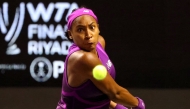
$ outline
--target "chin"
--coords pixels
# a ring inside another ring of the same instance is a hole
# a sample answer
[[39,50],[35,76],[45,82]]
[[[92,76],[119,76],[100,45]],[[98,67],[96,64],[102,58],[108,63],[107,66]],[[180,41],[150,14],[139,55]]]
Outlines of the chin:
[[92,45],[88,47],[87,46],[86,51],[90,51],[89,52],[94,50],[96,47],[95,45]]

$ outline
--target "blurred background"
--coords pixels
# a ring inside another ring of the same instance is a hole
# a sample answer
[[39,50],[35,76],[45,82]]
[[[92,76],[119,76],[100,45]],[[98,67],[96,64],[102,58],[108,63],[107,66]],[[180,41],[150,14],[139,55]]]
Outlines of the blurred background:
[[0,3],[0,109],[55,109],[60,97],[64,66],[63,65],[71,42],[65,37],[66,23],[66,19],[73,9],[83,6],[92,9],[97,16],[100,27],[100,34],[106,39],[106,50],[110,58],[114,64],[117,72],[116,78],[116,82],[120,85],[128,89],[132,94],[141,98],[145,101],[146,109],[188,109],[190,106],[189,100],[190,96],[190,49],[189,27],[190,23],[189,7],[190,1],[164,0],[157,1],[155,0],[126,0],[116,1],[112,0],[108,1],[98,0],[53,0],[55,1],[47,0],[40,1],[34,0],[5,0],[1,0]]

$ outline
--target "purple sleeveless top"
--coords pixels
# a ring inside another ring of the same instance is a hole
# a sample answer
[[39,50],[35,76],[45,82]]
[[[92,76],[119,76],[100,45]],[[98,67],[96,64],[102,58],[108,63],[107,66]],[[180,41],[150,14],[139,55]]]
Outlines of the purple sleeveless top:
[[[77,51],[81,49],[75,44],[74,44],[69,48],[69,52],[66,58],[64,67],[65,69],[63,75],[62,91],[61,95],[61,99],[58,104],[57,107],[57,109],[109,109],[110,101],[110,100],[106,94],[105,94],[100,90],[89,80],[78,87],[73,87],[69,86],[67,78],[67,62],[69,57],[72,53]],[[100,43],[99,42],[96,46],[96,48],[99,58],[104,66],[106,67],[111,76],[115,79],[115,69],[113,65],[108,56],[102,47]]]

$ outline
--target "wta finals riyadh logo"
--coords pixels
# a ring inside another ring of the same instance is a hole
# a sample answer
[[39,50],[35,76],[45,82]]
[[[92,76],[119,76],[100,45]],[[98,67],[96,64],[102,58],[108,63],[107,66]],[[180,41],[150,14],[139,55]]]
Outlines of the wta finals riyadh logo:
[[[19,35],[22,28],[24,19],[25,11],[25,5],[24,3],[20,3],[20,6],[16,8],[16,13],[15,11],[14,19],[11,25],[10,26],[9,17],[8,3],[6,2],[5,1],[2,5],[2,9],[0,6],[0,32],[1,30],[2,34],[5,34],[5,41],[8,42],[8,47],[6,53],[8,55],[16,55],[20,53],[21,52],[20,50],[15,43]],[[9,27],[9,31],[8,29]]]
[[37,81],[40,82],[44,82],[46,81],[51,77],[53,69],[51,63],[47,58],[43,57],[39,57],[35,59],[34,59],[31,64],[30,69],[31,76]]

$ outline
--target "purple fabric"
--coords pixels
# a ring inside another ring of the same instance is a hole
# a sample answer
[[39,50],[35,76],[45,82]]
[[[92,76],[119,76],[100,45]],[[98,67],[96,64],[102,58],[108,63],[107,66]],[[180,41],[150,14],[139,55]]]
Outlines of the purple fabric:
[[132,109],[145,109],[145,105],[143,100],[138,97],[135,98],[137,98],[139,102],[137,107],[133,107]]
[[73,21],[75,21],[73,20],[80,16],[83,15],[89,15],[93,17],[97,22],[98,20],[96,16],[93,12],[92,10],[85,8],[81,8],[79,9],[78,9],[73,12],[68,16],[68,20],[67,25],[68,29],[70,29]]
[[114,109],[128,109],[128,108],[122,105],[119,104],[118,103]]
[[[61,98],[59,102],[58,101],[57,109],[79,109],[80,106],[80,109],[108,109],[110,104],[110,100],[106,94],[105,94],[101,91],[89,80],[85,82],[85,83],[78,87],[73,87],[69,86],[67,78],[67,64],[69,56],[73,53],[81,49],[75,44],[74,44],[70,47],[69,52],[69,53],[66,58],[65,63],[65,67],[63,75],[62,90],[61,94]],[[115,78],[115,69],[106,53],[103,49],[101,45],[98,43],[96,47],[97,53],[98,51],[99,58],[104,66],[105,66],[112,77]]]

